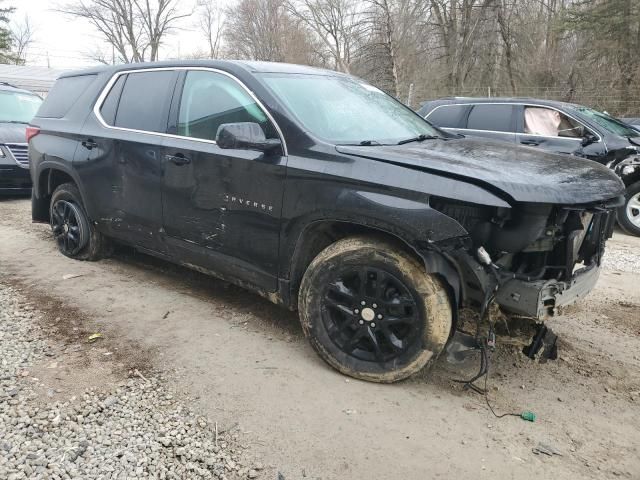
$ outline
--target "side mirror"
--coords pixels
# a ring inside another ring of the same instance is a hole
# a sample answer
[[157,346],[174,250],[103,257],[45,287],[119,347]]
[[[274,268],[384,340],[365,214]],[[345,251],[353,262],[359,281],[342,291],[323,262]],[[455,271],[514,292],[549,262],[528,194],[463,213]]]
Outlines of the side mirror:
[[597,137],[593,134],[587,131],[582,138],[581,143],[582,147],[585,147],[598,141]]
[[216,142],[219,147],[223,149],[236,149],[255,150],[267,152],[277,148],[281,146],[281,141],[278,139],[267,139],[261,127],[258,123],[250,122],[240,122],[236,123],[229,123],[220,125],[216,135]]

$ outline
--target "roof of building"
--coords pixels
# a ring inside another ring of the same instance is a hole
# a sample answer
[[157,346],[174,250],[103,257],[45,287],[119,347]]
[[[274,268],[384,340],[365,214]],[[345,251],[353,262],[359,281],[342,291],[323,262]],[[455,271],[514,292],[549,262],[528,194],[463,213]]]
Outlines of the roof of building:
[[65,71],[38,66],[28,66],[0,64],[0,82],[5,82],[19,88],[39,93],[44,93],[48,92],[55,81]]

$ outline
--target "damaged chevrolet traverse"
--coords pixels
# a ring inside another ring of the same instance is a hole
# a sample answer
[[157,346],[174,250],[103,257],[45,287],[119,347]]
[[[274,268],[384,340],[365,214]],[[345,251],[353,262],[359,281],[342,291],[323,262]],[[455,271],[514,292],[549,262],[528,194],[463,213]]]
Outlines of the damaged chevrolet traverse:
[[467,139],[436,129],[414,112],[376,88],[350,76],[303,66],[239,61],[198,61],[126,65],[68,73],[59,79],[28,129],[31,177],[33,181],[32,219],[49,223],[61,254],[78,260],[94,260],[107,256],[114,241],[242,286],[299,313],[304,332],[321,358],[344,374],[377,382],[396,382],[432,364],[452,338],[462,308],[474,309],[480,317],[492,301],[506,311],[539,319],[586,295],[597,281],[606,241],[612,234],[616,208],[623,202],[624,186],[615,174],[596,162],[493,142]]

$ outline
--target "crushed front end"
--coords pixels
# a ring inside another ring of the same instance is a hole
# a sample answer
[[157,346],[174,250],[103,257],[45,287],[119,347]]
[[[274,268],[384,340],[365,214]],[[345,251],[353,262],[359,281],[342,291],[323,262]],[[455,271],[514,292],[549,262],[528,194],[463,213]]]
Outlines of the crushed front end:
[[461,296],[465,305],[484,311],[490,302],[494,301],[506,310],[517,314],[541,319],[556,312],[557,308],[574,302],[585,295],[594,287],[599,275],[606,240],[611,237],[615,223],[615,210],[624,201],[621,196],[608,201],[581,205],[558,205],[522,203],[509,208],[490,208],[432,197],[431,206],[459,222],[469,234],[467,238],[451,241],[439,246],[444,254],[454,262],[461,278]]

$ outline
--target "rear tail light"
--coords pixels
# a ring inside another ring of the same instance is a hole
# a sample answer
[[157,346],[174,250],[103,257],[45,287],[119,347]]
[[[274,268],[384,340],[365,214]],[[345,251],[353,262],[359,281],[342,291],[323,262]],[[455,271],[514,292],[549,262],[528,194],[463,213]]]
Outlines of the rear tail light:
[[36,127],[27,126],[26,131],[26,142],[29,143],[29,142],[32,138],[40,133],[40,129]]

